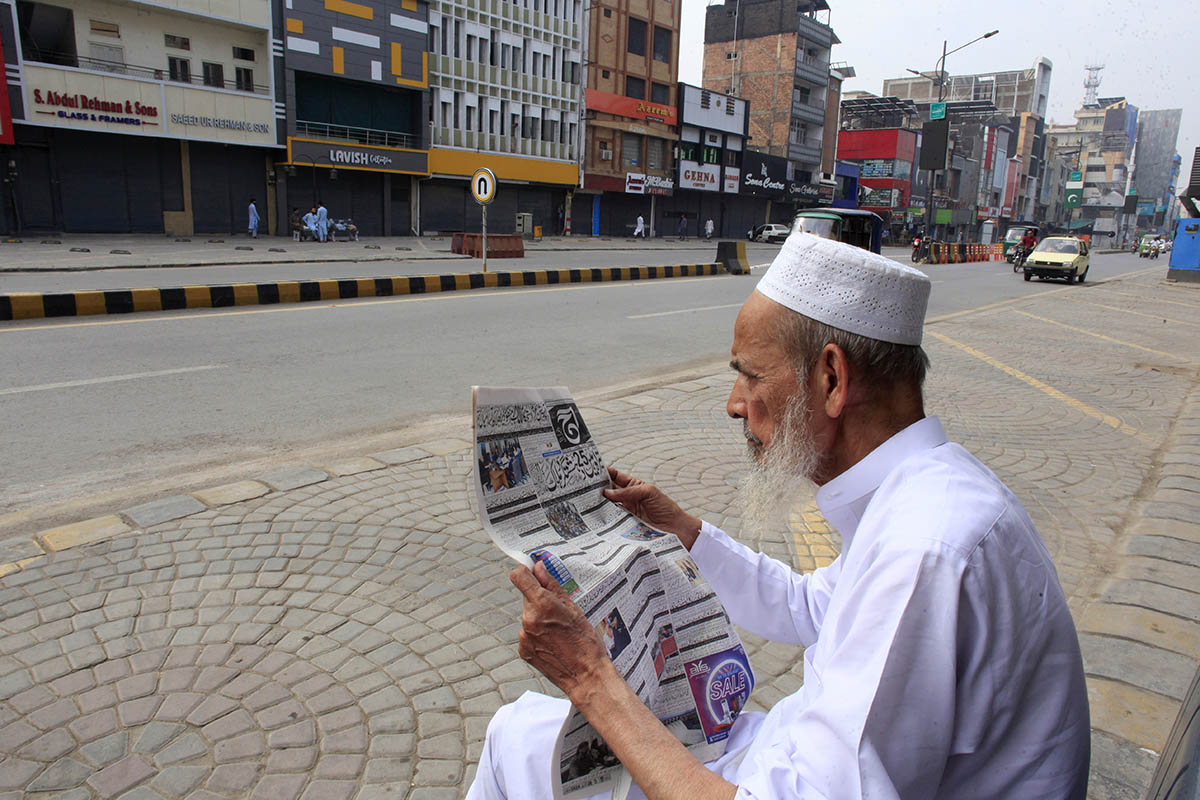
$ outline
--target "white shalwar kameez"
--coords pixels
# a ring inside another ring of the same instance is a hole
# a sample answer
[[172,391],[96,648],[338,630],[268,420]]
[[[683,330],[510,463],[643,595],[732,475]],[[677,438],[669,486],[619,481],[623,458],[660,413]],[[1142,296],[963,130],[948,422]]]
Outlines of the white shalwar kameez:
[[[816,493],[819,508],[843,538],[842,553],[831,565],[801,576],[780,562],[754,552],[705,522],[691,553],[738,625],[770,640],[804,645],[804,684],[765,714],[743,714],[735,723],[725,756],[707,766],[738,786],[736,798],[874,798],[1024,798],[1084,800],[1091,743],[1088,704],[1077,635],[1048,553],[1017,498],[983,465],[960,446],[947,442],[940,421],[930,416],[901,431]],[[550,798],[550,752],[569,704],[529,692],[499,711],[491,724],[470,798]]]

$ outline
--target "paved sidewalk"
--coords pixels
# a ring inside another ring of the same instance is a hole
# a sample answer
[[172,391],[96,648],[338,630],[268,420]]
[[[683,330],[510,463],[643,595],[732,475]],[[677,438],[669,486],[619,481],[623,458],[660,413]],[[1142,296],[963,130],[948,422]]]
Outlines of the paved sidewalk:
[[[181,238],[158,235],[65,234],[61,235],[26,235],[18,241],[0,241],[0,274],[8,272],[82,272],[104,269],[158,268],[266,264],[435,260],[473,260],[466,256],[451,253],[451,237],[363,237],[357,241],[337,241],[332,243],[296,242],[289,236],[261,236],[254,240],[245,235],[199,235]],[[715,249],[717,240],[664,238],[634,240],[620,237],[571,236],[524,242],[526,254],[626,250],[667,254],[683,249]]]
[[[0,798],[204,798],[454,798],[470,780],[490,713],[528,689],[551,689],[514,655],[519,603],[505,576],[509,565],[481,532],[470,504],[469,420],[463,419],[436,440],[337,464],[303,465],[242,484],[122,510],[109,517],[0,546],[0,664]],[[928,387],[929,411],[940,414],[951,436],[988,463],[1025,503],[1054,558],[1082,635],[1094,723],[1093,799],[1139,800],[1200,656],[1200,375],[1200,292],[1146,275],[1029,298],[930,324],[926,341],[933,365]],[[717,364],[692,379],[621,397],[583,402],[583,412],[608,461],[656,483],[709,520],[737,534],[736,486],[744,463],[739,428],[723,414],[730,376]],[[793,515],[793,530],[744,533],[743,540],[804,570],[830,562],[840,545],[806,496]],[[759,683],[750,703],[764,709],[802,683],[801,650],[745,636]]]

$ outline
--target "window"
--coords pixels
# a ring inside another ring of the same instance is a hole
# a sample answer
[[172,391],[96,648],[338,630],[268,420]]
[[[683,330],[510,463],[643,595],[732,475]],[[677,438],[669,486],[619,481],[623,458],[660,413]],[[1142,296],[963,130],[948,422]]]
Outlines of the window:
[[236,88],[241,91],[254,92],[253,70],[249,68],[239,67],[235,67]]
[[665,168],[665,162],[666,144],[665,140],[658,138],[649,138],[648,142],[647,163],[647,168],[653,170],[660,170]]
[[223,68],[222,64],[207,62],[202,62],[203,78],[204,85],[223,88],[224,87]]
[[255,61],[255,52],[253,49],[249,48],[234,46],[232,49],[234,60]]
[[622,154],[623,162],[626,167],[635,166],[639,166],[641,162],[642,139],[642,135],[625,132],[622,132]]
[[726,60],[736,60],[738,56],[737,51],[727,51],[725,55]]
[[472,35],[468,34],[466,38],[466,60],[470,61],[474,59],[476,37]]
[[653,59],[660,62],[669,63],[672,49],[672,30],[655,25],[654,30],[653,53]]
[[795,87],[793,98],[793,102],[805,105],[809,104],[811,96],[811,89],[808,87]]
[[606,69],[602,69],[601,72],[601,77],[604,79],[609,79],[610,77],[610,71]]
[[190,38],[171,34],[164,34],[164,44],[166,48],[182,50],[190,50]]
[[791,143],[801,145],[805,144],[807,140],[808,128],[806,124],[793,119],[790,126],[790,139]]
[[631,76],[627,76],[626,79],[625,96],[644,100],[645,97],[645,80]]
[[536,52],[532,54],[532,74],[536,77],[540,71],[542,55]]
[[90,21],[90,31],[92,35],[103,36],[114,38],[120,38],[119,25],[94,19]]
[[605,18],[609,18],[613,15],[611,9],[605,8],[603,13]]
[[172,81],[191,83],[190,68],[190,60],[176,57],[168,57],[169,79]]
[[667,85],[656,83],[651,83],[651,101],[657,104],[670,105],[670,89]]
[[627,48],[630,53],[641,56],[645,56],[646,52],[647,22],[631,17],[628,21]]

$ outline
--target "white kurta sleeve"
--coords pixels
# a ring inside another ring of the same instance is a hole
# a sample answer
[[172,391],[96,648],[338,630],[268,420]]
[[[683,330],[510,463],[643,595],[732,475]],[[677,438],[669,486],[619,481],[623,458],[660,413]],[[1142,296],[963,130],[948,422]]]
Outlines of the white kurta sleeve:
[[[858,562],[866,565],[857,575],[848,564],[839,579],[837,613],[827,619],[812,662],[806,659],[805,690],[780,701],[779,724],[761,741],[738,773],[738,798],[877,798],[883,800],[934,798],[950,751],[955,728],[956,649],[959,602],[965,562],[963,555],[942,545],[892,547],[876,542],[879,551]],[[819,661],[822,668],[806,668]]]
[[781,562],[756,552],[735,541],[715,526],[703,521],[700,535],[691,549],[691,555],[715,590],[735,624],[772,641],[809,646],[816,640],[835,581],[828,580],[841,566],[839,561],[808,574],[799,574]]

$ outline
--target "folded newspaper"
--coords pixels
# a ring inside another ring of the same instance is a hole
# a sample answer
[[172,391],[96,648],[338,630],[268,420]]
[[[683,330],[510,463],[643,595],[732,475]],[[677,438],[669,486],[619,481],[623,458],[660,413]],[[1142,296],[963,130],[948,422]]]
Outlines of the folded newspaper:
[[[596,628],[619,672],[650,709],[702,762],[720,757],[733,722],[747,701],[754,679],[746,654],[724,608],[677,537],[652,528],[601,494],[611,483],[598,449],[566,388],[473,388],[473,407],[477,505],[483,524],[498,548],[527,567],[541,561]],[[581,713],[572,708],[557,739],[551,769],[556,799],[583,797],[611,788],[623,771],[618,761]]]

